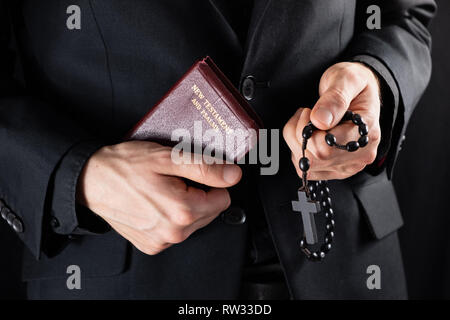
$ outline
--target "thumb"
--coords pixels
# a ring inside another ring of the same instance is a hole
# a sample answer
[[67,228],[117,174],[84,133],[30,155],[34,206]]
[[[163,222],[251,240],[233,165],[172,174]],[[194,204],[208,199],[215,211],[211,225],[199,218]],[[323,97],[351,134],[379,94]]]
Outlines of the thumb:
[[322,130],[327,130],[333,128],[339,122],[350,105],[351,99],[338,91],[334,90],[328,90],[321,96],[313,108],[311,114],[311,122],[318,128]]
[[332,128],[337,125],[344,115],[354,98],[355,98],[363,91],[366,86],[367,81],[364,78],[357,76],[347,68],[342,68],[335,75],[330,77],[328,75],[322,78],[319,86],[321,89],[321,96],[313,108],[311,114],[311,121],[316,127],[322,130],[327,130]]

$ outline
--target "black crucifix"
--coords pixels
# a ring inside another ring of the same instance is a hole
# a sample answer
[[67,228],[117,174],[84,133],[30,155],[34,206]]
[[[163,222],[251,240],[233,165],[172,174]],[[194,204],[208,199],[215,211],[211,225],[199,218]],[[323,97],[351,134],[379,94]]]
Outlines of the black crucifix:
[[316,213],[320,211],[320,204],[317,202],[309,200],[304,191],[299,190],[298,193],[299,201],[292,201],[292,207],[293,211],[297,212],[301,212],[301,214],[306,242],[307,244],[312,245],[317,243],[318,239],[315,221],[314,216]]

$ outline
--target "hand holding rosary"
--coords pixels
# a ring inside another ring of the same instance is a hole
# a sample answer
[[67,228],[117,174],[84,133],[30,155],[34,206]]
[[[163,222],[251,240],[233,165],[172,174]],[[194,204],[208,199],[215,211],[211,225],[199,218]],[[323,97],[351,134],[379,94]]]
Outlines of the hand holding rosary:
[[[299,167],[302,172],[302,185],[298,191],[299,200],[291,202],[293,211],[301,213],[304,232],[303,238],[300,242],[300,247],[310,261],[321,261],[331,249],[334,236],[335,221],[330,194],[330,190],[327,185],[327,181],[307,181],[307,173],[310,167],[309,159],[305,156],[308,140],[317,129],[310,121],[304,128],[302,134],[303,139],[302,144],[302,157],[299,161]],[[356,141],[351,141],[345,144],[337,144],[336,137],[328,131],[325,137],[325,141],[329,146],[350,152],[354,152],[361,148],[365,147],[369,142],[368,133],[368,127],[364,122],[360,115],[347,110],[340,122],[352,121],[358,128],[360,138]],[[325,219],[325,227],[324,240],[319,250],[315,251],[311,250],[309,246],[318,244],[318,237],[315,219],[316,213],[324,213]]]

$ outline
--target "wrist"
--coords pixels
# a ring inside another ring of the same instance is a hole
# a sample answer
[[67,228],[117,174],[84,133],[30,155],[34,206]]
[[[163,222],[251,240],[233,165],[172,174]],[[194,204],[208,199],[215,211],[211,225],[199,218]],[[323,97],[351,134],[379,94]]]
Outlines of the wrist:
[[89,176],[95,171],[95,168],[99,167],[98,160],[98,156],[101,150],[106,147],[102,147],[102,148],[98,150],[89,157],[84,164],[82,168],[78,177],[76,188],[76,204],[84,206],[89,207],[88,195],[87,193]]
[[363,67],[367,75],[368,83],[368,85],[373,87],[377,89],[377,94],[380,100],[380,106],[382,105],[381,86],[380,80],[375,70],[370,66],[362,62],[354,62],[352,63],[358,64]]

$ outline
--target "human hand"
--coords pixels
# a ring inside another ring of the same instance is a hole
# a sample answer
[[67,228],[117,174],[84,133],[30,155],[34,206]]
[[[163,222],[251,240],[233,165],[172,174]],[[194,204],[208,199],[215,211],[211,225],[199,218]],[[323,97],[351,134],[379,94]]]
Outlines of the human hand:
[[331,147],[325,143],[326,131],[316,131],[309,140],[305,156],[310,160],[310,167],[308,174],[308,180],[322,180],[345,179],[364,169],[366,165],[370,164],[375,160],[381,137],[381,131],[379,122],[380,112],[380,92],[378,79],[371,69],[361,63],[346,62],[336,64],[327,69],[320,80],[319,89],[320,98],[312,109],[300,108],[288,122],[283,129],[283,136],[292,152],[292,161],[300,178],[303,174],[299,167],[299,160],[302,156],[302,130],[310,120],[319,130],[330,130],[336,137],[338,142],[344,144],[351,140],[357,140],[358,134],[355,126],[350,123],[344,123],[335,128],[347,110],[360,114],[369,129],[369,142],[367,146],[355,152],[348,152]]
[[[154,255],[174,244],[182,242],[197,230],[207,225],[230,205],[230,196],[226,188],[235,184],[241,179],[242,173],[240,168],[233,164],[175,164],[171,158],[171,148],[162,146],[156,143],[140,141],[133,141],[105,147],[98,151],[89,159],[80,176],[77,188],[77,201],[89,208],[101,217],[138,249],[144,253]],[[180,178],[186,178],[211,187],[208,192],[188,185]]]

